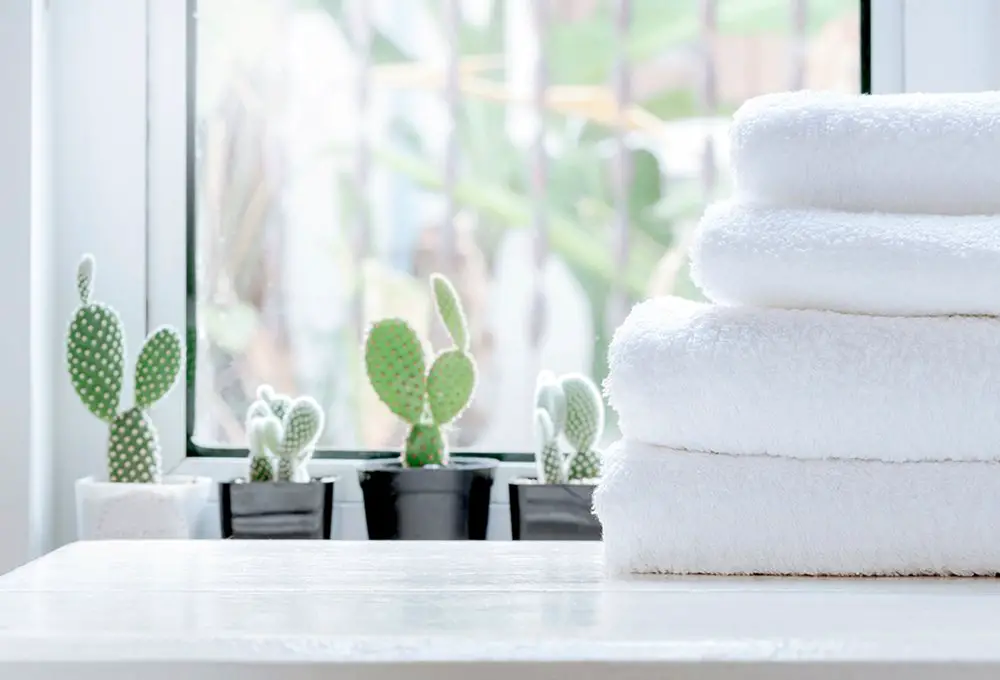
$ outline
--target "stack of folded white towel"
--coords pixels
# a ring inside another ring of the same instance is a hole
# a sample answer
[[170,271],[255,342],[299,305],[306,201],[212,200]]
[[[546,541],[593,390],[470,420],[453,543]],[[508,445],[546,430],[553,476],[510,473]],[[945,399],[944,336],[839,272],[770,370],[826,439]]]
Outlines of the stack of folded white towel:
[[611,570],[629,572],[863,575],[992,574],[1000,572],[1000,246],[1000,94],[852,96],[801,92],[759,97],[736,113],[731,134],[736,196],[706,211],[691,255],[694,278],[713,305],[660,297],[637,305],[613,338],[606,390],[624,436],[607,454],[594,506],[603,525],[606,561]]

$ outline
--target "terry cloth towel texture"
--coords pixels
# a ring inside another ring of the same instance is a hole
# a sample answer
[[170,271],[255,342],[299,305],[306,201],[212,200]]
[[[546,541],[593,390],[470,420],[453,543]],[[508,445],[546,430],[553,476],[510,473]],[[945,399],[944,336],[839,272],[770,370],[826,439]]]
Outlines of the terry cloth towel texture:
[[606,454],[593,505],[602,524],[606,564],[612,572],[856,575],[993,575],[1000,571],[1000,317],[1000,93],[856,96],[798,91],[757,97],[739,109],[730,130],[730,157],[736,189],[734,198],[705,212],[691,252],[693,278],[714,305],[663,296],[637,305],[613,336],[605,389],[624,438]]
[[755,202],[791,207],[810,207],[854,211],[874,211],[940,214],[992,214],[1000,212],[1000,93],[854,95],[802,91],[759,96],[748,101],[735,113],[730,133],[731,166],[738,192]]
[[635,441],[689,450],[733,454],[760,454],[807,459],[850,458],[895,461],[1000,459],[1000,319],[983,317],[932,317],[910,318],[849,315],[829,311],[772,309],[710,305],[664,296],[638,304],[614,334],[609,351],[610,372],[604,386],[623,435]]
[[693,280],[711,301],[723,304],[786,308],[822,309],[863,314],[912,316],[935,315],[1000,315],[1000,216],[950,216],[911,214],[855,213],[814,209],[774,208],[728,201],[709,207],[698,228],[690,254]]
[[606,452],[602,482],[595,492],[594,505],[603,527],[605,565],[611,573],[667,573],[849,575],[993,575],[1000,566],[1000,463],[892,463],[851,460],[803,460],[764,456],[738,456],[680,451],[622,440]]

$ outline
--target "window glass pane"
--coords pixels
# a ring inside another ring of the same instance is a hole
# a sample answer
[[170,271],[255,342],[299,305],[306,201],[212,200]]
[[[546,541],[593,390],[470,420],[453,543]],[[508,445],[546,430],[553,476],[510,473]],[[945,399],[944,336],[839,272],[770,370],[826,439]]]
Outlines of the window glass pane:
[[[634,302],[656,294],[699,297],[687,273],[686,246],[703,206],[729,193],[726,140],[728,117],[749,96],[786,89],[860,90],[859,2],[853,0],[200,0],[197,16],[195,129],[197,135],[195,257],[198,346],[193,416],[194,442],[204,448],[243,446],[243,413],[262,381],[290,394],[311,393],[327,408],[328,423],[321,448],[345,451],[398,449],[404,429],[376,399],[364,378],[360,351],[366,325],[386,315],[403,316],[441,347],[446,339],[433,318],[426,277],[436,270],[451,276],[467,306],[480,379],[474,403],[452,432],[453,451],[530,452],[532,397],[537,370],[581,371],[603,381],[610,335]],[[607,438],[616,436],[611,413]]]

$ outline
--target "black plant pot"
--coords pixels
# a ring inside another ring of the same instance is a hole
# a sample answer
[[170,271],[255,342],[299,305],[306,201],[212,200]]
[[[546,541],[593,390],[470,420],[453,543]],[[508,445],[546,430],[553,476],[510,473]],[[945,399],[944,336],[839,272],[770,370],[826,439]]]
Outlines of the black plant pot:
[[491,492],[497,460],[454,457],[446,467],[405,468],[399,461],[375,461],[358,468],[359,481],[363,493],[369,540],[486,540]]
[[512,540],[578,540],[599,541],[602,537],[602,529],[599,521],[592,511],[592,497],[595,486],[588,484],[539,484],[533,479],[513,479],[509,484],[509,494]]
[[331,539],[335,478],[320,478],[307,483],[285,482],[248,482],[241,480],[220,483],[219,491],[222,537],[226,539]]

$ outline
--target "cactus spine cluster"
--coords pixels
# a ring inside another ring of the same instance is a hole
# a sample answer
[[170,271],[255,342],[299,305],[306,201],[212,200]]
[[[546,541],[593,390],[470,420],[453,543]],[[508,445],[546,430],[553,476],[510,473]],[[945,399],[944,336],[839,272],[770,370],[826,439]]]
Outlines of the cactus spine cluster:
[[[600,474],[600,453],[595,447],[604,429],[605,417],[604,404],[600,392],[592,380],[582,374],[571,374],[559,377],[550,371],[544,371],[539,374],[536,386],[534,421],[536,440],[536,463],[538,480],[548,485],[596,479]],[[570,450],[564,452],[562,441]]]
[[276,394],[270,386],[264,385],[258,389],[257,398],[248,409],[245,422],[249,449],[248,479],[252,482],[280,481],[285,482],[309,482],[308,464],[312,457],[315,445],[322,432],[324,421],[323,411],[315,400],[307,396],[292,399],[286,395]]
[[179,375],[184,353],[180,334],[172,327],[164,326],[152,332],[145,340],[137,359],[134,383],[134,407],[119,412],[124,381],[126,346],[123,324],[117,312],[109,306],[92,300],[95,276],[95,261],[91,255],[85,255],[78,266],[77,287],[80,301],[69,327],[66,341],[68,370],[73,387],[83,403],[96,417],[109,424],[109,439],[107,456],[108,478],[111,482],[136,483],[162,483],[162,462],[156,429],[147,411],[171,390]]
[[476,385],[476,365],[470,353],[470,340],[465,315],[454,287],[443,275],[433,274],[429,280],[438,315],[455,346],[436,354],[428,370],[423,344],[416,331],[402,319],[392,318],[376,322],[369,330],[365,344],[365,361],[367,377],[378,398],[396,415],[410,425],[401,456],[402,464],[407,467],[421,467],[429,465],[446,465],[448,461],[448,447],[443,429],[461,415],[471,401]]

